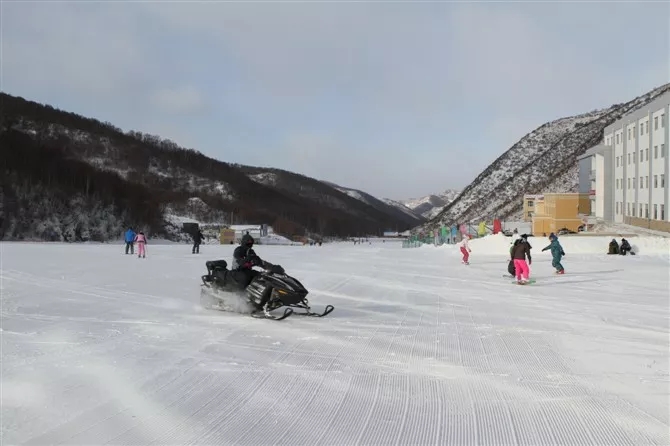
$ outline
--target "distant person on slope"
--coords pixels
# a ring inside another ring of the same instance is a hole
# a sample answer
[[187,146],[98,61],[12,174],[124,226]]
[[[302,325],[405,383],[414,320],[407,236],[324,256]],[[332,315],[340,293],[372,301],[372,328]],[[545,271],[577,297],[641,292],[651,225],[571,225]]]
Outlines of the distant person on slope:
[[551,250],[552,258],[552,265],[556,270],[556,274],[564,274],[564,268],[561,263],[561,259],[565,254],[563,249],[558,240],[558,237],[552,232],[549,236],[550,244],[541,250],[543,252],[547,250]]
[[632,248],[629,242],[624,238],[622,238],[621,241],[620,251],[620,255],[626,255],[627,252],[630,252],[631,256],[632,255],[636,254],[632,251]]
[[527,240],[527,235],[523,234],[516,239],[511,249],[511,257],[514,263],[515,276],[518,284],[524,285],[528,283],[530,272],[529,265],[533,264],[530,251],[531,247]]
[[130,249],[130,254],[134,254],[134,243],[136,235],[136,234],[130,226],[127,231],[125,233],[125,244],[126,242],[125,251],[126,256],[129,252]]
[[608,255],[617,254],[619,254],[619,246],[616,240],[616,239],[613,238],[609,244]]
[[143,232],[141,231],[135,236],[135,241],[138,245],[138,258],[145,258],[146,251],[145,250],[145,246],[147,242],[146,238]]
[[462,261],[463,264],[469,265],[469,254],[471,250],[469,246],[469,238],[468,234],[463,234],[463,238],[459,244],[460,248],[460,250],[463,256]]
[[204,240],[204,236],[200,230],[197,230],[199,231],[193,233],[192,237],[193,239],[193,243],[192,252],[193,254],[198,253],[199,253],[199,247],[203,240]]

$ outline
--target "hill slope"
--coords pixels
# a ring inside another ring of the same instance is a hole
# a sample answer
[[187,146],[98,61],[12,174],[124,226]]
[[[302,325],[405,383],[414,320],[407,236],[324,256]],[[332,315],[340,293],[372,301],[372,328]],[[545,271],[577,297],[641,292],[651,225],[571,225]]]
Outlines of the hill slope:
[[440,212],[458,196],[459,191],[448,189],[443,192],[438,194],[432,194],[427,196],[405,200],[402,202],[406,207],[428,219],[435,217]]
[[[199,221],[223,223],[240,223],[273,225],[277,232],[291,236],[312,233],[339,236],[372,234],[391,229],[408,229],[419,222],[387,205],[370,205],[320,181],[278,169],[264,169],[226,163],[206,156],[194,150],[181,148],[171,141],[133,131],[125,133],[112,125],[0,92],[2,104],[0,123],[3,141],[2,217],[3,239],[46,238],[60,240],[88,239],[93,225],[98,239],[118,238],[121,229],[129,224],[171,238],[174,230],[165,220],[166,213],[191,216],[195,211]],[[31,170],[31,165],[21,161],[23,151],[36,158],[47,152],[58,159],[62,169]],[[46,192],[50,211],[41,213],[27,204]],[[91,211],[105,204],[105,217],[92,217]],[[263,175],[276,177],[274,182],[262,180]],[[79,173],[68,181],[69,169]],[[123,203],[117,197],[119,193],[127,198]],[[90,183],[98,185],[93,195]],[[31,181],[17,181],[29,176]]]
[[570,117],[563,118],[544,124],[525,136],[491,164],[447,206],[431,220],[415,229],[416,231],[434,229],[443,224],[449,225],[485,219],[517,217],[522,209],[522,194],[535,194],[545,192],[576,192],[578,188],[578,168],[577,157],[593,146],[602,141],[604,128],[621,118],[621,116],[642,107],[670,89],[670,84],[666,84],[628,102],[614,105],[608,108]]
[[396,216],[399,219],[405,221],[414,225],[425,222],[426,218],[421,215],[416,213],[402,204],[396,201],[387,198],[379,199],[365,192],[355,189],[345,187],[329,182],[323,182],[330,186],[346,194],[351,197],[361,201],[375,208]]

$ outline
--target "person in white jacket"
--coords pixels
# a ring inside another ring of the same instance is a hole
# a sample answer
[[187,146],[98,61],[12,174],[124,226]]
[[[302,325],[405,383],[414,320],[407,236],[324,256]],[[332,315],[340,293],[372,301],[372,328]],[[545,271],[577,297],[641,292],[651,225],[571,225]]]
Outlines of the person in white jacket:
[[469,254],[471,250],[469,246],[469,235],[467,234],[463,234],[463,238],[460,243],[459,241],[460,250],[463,256],[462,263],[469,265]]

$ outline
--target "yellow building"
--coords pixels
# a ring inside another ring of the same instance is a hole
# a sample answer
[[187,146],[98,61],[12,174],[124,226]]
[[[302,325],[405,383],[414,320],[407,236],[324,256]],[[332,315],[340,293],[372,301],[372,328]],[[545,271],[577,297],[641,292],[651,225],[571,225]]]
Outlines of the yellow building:
[[577,214],[585,212],[585,210],[590,212],[590,199],[589,194],[571,193],[550,193],[544,194],[542,200],[535,199],[534,206],[535,210],[532,219],[532,231],[535,236],[540,236],[544,234],[554,233],[564,228],[576,232],[583,223],[582,218]]
[[234,242],[236,233],[234,229],[224,228],[222,228],[220,232],[220,244],[233,244]]
[[541,202],[544,196],[542,195],[524,195],[523,202],[523,220],[527,222],[531,222],[534,213],[536,213],[536,203]]

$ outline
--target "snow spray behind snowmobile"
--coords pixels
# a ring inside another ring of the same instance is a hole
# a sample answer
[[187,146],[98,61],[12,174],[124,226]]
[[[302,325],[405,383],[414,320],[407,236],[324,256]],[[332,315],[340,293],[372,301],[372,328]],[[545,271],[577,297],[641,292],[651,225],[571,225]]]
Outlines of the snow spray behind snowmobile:
[[[307,298],[308,290],[295,278],[286,274],[284,268],[259,259],[253,266],[263,267],[263,272],[254,271],[254,277],[248,285],[244,286],[247,279],[247,272],[227,269],[227,262],[223,260],[214,260],[205,262],[208,274],[201,276],[202,281],[201,290],[201,302],[204,307],[249,314],[254,317],[267,318],[277,320],[281,320],[293,314],[304,316],[321,317],[325,316],[334,310],[333,305],[327,305],[322,313],[316,313],[312,312]],[[281,307],[286,307],[282,315],[276,317],[270,313]],[[268,292],[269,298],[264,306],[259,305]],[[304,310],[303,312],[294,312],[294,308]]]

